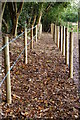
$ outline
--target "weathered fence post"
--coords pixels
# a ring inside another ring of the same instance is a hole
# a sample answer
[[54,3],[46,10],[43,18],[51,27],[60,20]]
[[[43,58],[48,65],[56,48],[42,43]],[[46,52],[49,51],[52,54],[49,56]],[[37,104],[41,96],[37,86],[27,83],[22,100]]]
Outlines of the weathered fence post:
[[62,38],[63,34],[62,36],[63,32],[63,27],[61,25],[61,49],[60,49],[62,53],[62,45],[63,41]]
[[59,45],[61,46],[59,46],[61,53],[62,51],[62,26],[60,26],[60,44]]
[[67,66],[68,64],[68,28],[65,28],[65,62]]
[[31,35],[31,40],[32,40],[30,44],[30,49],[33,49],[33,26],[32,24]]
[[70,47],[68,48],[70,48],[69,61],[69,70],[70,78],[73,78],[73,32],[70,32]]
[[37,41],[37,24],[36,26],[36,43]]
[[63,38],[62,51],[62,55],[66,56],[65,55],[65,26],[63,26]]
[[41,38],[42,30],[42,24],[40,24],[40,36]]
[[41,25],[41,35],[42,33],[42,23]]
[[25,27],[24,40],[24,48],[25,46],[24,58],[25,64],[27,64],[27,30],[26,25],[25,23]]
[[59,49],[59,26],[57,26],[57,45]]
[[53,41],[55,41],[55,23],[53,26]]
[[[80,40],[79,35],[80,33],[78,33],[78,37],[79,43],[79,87],[80,85]],[[78,92],[79,90],[79,98],[80,96],[80,86]]]
[[56,42],[56,23],[55,25],[55,44]]
[[38,39],[40,39],[40,30],[41,24],[39,22],[38,27]]
[[8,44],[7,45],[4,50],[4,54],[5,62],[5,73],[7,74],[8,73],[7,77],[6,78],[6,95],[7,103],[11,104],[11,86],[10,73],[10,63],[9,50],[9,43],[8,45],[9,37],[7,36],[3,38],[4,44]]
[[60,51],[61,49],[61,25],[60,27],[60,37],[59,46]]

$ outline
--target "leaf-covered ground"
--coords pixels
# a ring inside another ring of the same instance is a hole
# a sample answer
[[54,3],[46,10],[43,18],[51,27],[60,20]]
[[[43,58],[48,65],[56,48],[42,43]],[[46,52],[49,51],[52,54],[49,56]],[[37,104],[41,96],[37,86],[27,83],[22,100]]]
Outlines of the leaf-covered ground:
[[[3,97],[2,100],[3,100],[1,105],[2,107],[2,113],[1,111],[2,118],[21,119],[26,119],[24,120],[31,119],[36,119],[36,120],[40,118],[43,119],[64,120],[78,120],[79,118],[79,112],[77,108],[78,105],[79,107],[79,98],[77,88],[73,80],[69,78],[69,71],[68,66],[65,65],[65,59],[57,47],[54,43],[51,35],[46,33],[43,33],[41,39],[36,43],[38,44],[34,43],[34,49],[32,50],[28,50],[28,63],[26,66],[23,62],[23,55],[11,72],[12,96],[12,103],[13,104],[9,105],[5,103],[6,98],[5,85],[2,86]],[[10,51],[11,59],[11,64],[15,61],[17,56],[22,50],[23,49],[22,40],[18,40],[18,41],[12,44],[10,48],[11,52]]]

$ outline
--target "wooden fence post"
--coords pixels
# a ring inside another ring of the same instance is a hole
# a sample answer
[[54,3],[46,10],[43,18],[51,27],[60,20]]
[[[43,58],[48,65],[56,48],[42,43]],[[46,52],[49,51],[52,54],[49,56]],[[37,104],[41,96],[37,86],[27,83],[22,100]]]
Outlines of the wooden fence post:
[[42,30],[42,24],[40,24],[40,36],[41,38]]
[[63,40],[62,38],[63,34],[62,36],[63,32],[63,27],[61,25],[61,49],[60,49],[62,53],[62,46]]
[[42,33],[42,23],[41,25],[41,35]]
[[10,73],[10,63],[9,50],[9,43],[8,45],[9,37],[7,36],[3,38],[4,43],[7,44],[7,45],[4,50],[4,54],[5,62],[5,71],[6,75],[9,71],[9,73],[6,78],[6,95],[7,103],[11,104],[11,86]]
[[56,23],[55,25],[55,44],[56,42]]
[[59,49],[59,26],[57,26],[57,46]]
[[53,40],[55,43],[55,25],[54,23],[53,30]]
[[62,26],[60,26],[60,50],[62,53]]
[[36,43],[37,41],[37,24],[36,26]]
[[65,55],[65,26],[63,26],[63,38],[62,51],[62,55],[66,56]]
[[24,40],[24,48],[25,46],[24,58],[25,64],[27,64],[27,30],[26,25],[25,23],[25,27]]
[[69,70],[70,78],[73,78],[73,32],[70,32],[70,47],[68,48],[70,48],[69,61]]
[[61,25],[60,27],[60,37],[59,46],[60,51],[61,49]]
[[68,64],[68,28],[65,28],[65,62],[67,66]]
[[30,44],[30,49],[33,49],[33,26],[32,24],[31,35],[31,40],[32,40]]
[[[80,84],[80,41],[79,34],[78,32],[78,36],[79,44],[79,86]],[[80,91],[80,87],[79,90]],[[79,95],[80,97],[80,94]],[[80,92],[79,92],[79,93],[80,93]]]

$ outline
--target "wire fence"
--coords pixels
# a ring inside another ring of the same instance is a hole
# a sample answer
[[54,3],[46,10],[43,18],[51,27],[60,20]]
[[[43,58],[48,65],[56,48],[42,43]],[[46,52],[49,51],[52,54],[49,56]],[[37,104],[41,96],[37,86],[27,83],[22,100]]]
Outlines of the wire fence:
[[[15,65],[21,56],[24,52],[26,48],[26,46],[30,45],[30,44],[32,40],[30,40],[24,48],[17,58],[14,62],[12,66],[11,66],[9,70],[6,74],[5,76],[0,83],[0,88],[1,86],[9,74],[12,69]],[[1,48],[0,47],[0,52],[9,44],[13,42],[23,35],[25,32],[22,32],[22,33],[11,40],[9,40],[11,41],[6,44]],[[37,27],[35,25],[34,27],[27,29],[27,33],[31,32],[29,31],[35,28]],[[36,36],[37,35],[33,36],[33,41],[34,39]],[[29,37],[28,37],[29,39],[31,38]]]

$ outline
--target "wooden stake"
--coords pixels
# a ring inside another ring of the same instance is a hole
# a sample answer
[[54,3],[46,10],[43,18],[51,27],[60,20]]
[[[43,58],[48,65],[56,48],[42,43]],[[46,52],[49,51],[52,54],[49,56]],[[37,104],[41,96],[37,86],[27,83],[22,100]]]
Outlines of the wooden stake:
[[40,39],[40,32],[41,24],[39,22],[38,27],[38,39]]
[[54,40],[54,23],[53,25],[53,33],[52,34]]
[[60,41],[59,46],[61,53],[62,51],[62,26],[60,26]]
[[[79,44],[79,87],[80,85],[80,41],[79,34],[78,32],[78,36]],[[80,91],[80,87],[79,90]],[[80,94],[79,95],[80,97]],[[79,93],[80,93],[80,92],[79,92]]]
[[53,32],[53,40],[55,43],[55,25],[54,23]]
[[57,46],[59,49],[59,26],[57,26]]
[[61,49],[60,49],[62,53],[62,45],[63,41],[62,37],[63,33],[63,27],[61,25]]
[[40,24],[40,36],[41,38],[42,30],[42,24]]
[[67,66],[68,64],[68,28],[65,28],[65,60]]
[[36,26],[36,43],[37,41],[37,24]]
[[30,44],[30,49],[33,49],[33,26],[32,24],[31,35],[31,40],[32,40]]
[[6,75],[9,71],[9,73],[6,78],[6,95],[7,103],[11,104],[11,86],[10,73],[10,63],[9,50],[9,44],[8,43],[9,39],[7,35],[5,38],[3,38],[5,44],[7,44],[7,45],[4,50],[4,54],[5,62],[5,71]]
[[24,56],[25,64],[27,64],[27,32],[26,23],[25,25],[25,35],[24,33],[25,37],[24,35],[24,41],[25,53],[24,52],[25,55]]
[[65,26],[63,26],[63,38],[62,51],[62,55],[66,56],[65,55]]
[[55,25],[55,44],[56,42],[56,23]]
[[68,48],[70,48],[69,61],[69,68],[70,78],[73,78],[73,32],[70,32],[70,47]]
[[42,33],[42,23],[41,25],[41,35]]
[[59,46],[60,51],[61,49],[61,25],[60,27],[60,37]]

